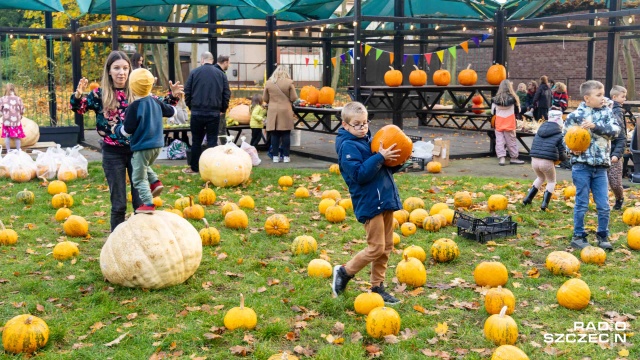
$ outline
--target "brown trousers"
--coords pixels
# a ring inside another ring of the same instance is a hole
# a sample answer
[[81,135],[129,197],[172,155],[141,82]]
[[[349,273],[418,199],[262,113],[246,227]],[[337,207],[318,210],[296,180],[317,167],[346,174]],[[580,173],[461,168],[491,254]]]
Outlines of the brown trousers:
[[612,163],[608,171],[608,179],[610,188],[615,196],[616,200],[622,200],[624,197],[624,191],[622,185],[622,176],[623,168],[622,159],[619,159],[617,163]]
[[368,246],[353,257],[345,266],[346,273],[353,276],[370,263],[371,263],[371,273],[370,282],[372,286],[379,286],[384,282],[388,259],[390,253],[393,249],[393,211],[386,211],[368,220],[364,225],[366,233]]

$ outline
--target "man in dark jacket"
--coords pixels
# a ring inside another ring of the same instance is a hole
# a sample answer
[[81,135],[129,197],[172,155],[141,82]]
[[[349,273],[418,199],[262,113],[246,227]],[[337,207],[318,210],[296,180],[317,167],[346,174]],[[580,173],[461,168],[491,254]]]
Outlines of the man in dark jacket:
[[548,84],[548,80],[547,76],[542,76],[540,79],[541,84],[537,89],[533,99],[533,103],[535,107],[534,113],[537,120],[543,118],[548,121],[548,112],[552,105],[553,95],[551,90]]
[[185,102],[191,111],[191,121],[190,128],[192,133],[191,166],[182,170],[187,174],[195,174],[199,172],[199,161],[202,150],[202,143],[206,133],[208,146],[213,147],[217,145],[218,132],[220,121],[220,114],[224,114],[227,110],[231,93],[229,87],[227,78],[223,71],[213,66],[213,55],[209,52],[204,52],[201,56],[201,66],[191,71],[184,88]]
[[[228,55],[219,55],[217,59],[217,63],[213,66],[219,69],[226,74],[230,64],[230,59]],[[227,135],[226,124],[226,116],[225,112],[222,112],[220,118],[219,135],[223,136]],[[222,144],[227,143],[223,139]],[[224,139],[226,138],[221,138]]]

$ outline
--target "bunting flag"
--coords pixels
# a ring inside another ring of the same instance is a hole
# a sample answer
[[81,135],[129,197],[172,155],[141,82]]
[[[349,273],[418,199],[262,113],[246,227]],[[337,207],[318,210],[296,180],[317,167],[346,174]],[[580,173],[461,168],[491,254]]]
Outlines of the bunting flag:
[[367,44],[366,43],[364,49],[365,49],[364,53],[366,57],[367,56],[372,47],[369,45]]
[[425,59],[426,59],[428,65],[430,65],[431,57],[432,57],[432,53],[427,53],[425,54],[424,55]]
[[475,44],[475,45],[479,47],[480,43],[479,38],[477,37],[473,37],[472,40]]
[[460,44],[460,45],[465,52],[466,53],[468,53],[468,41],[465,41]]
[[441,51],[437,51],[436,53],[438,57],[439,58],[441,63],[443,62],[444,58],[444,50],[439,50]]
[[455,46],[448,48],[448,50],[451,55],[455,60],[457,56],[457,51]]
[[419,54],[414,54],[413,57],[413,61],[415,65],[418,65],[419,64],[420,56]]
[[318,59],[314,59],[313,61],[314,65],[314,69],[315,68],[317,67],[319,62]]
[[509,39],[510,45],[512,50],[514,50],[516,44],[517,38],[515,37],[509,37]]
[[334,58],[331,58],[331,61],[333,65],[333,67],[336,67],[337,64],[336,57],[332,57]]
[[348,53],[351,58],[355,57],[354,56],[354,51],[353,49],[349,49]]
[[403,65],[405,64],[408,57],[408,54],[404,54],[403,57]]
[[390,52],[390,64],[394,65],[393,64],[394,60],[394,53],[392,52]]
[[342,54],[340,55],[341,63],[345,63],[345,54]]
[[309,62],[309,58],[307,56],[305,59],[306,66],[308,66]]
[[490,34],[483,34],[481,40],[481,42],[483,42],[490,37]]
[[378,60],[378,59],[383,52],[383,50],[379,49],[376,48],[376,55],[375,59]]

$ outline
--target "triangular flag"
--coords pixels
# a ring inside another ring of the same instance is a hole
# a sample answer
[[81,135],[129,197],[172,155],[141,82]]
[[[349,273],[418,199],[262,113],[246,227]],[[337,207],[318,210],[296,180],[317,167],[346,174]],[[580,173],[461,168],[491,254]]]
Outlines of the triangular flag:
[[314,65],[314,67],[315,69],[318,65],[318,59],[314,59],[313,61]]
[[514,50],[517,39],[516,37],[509,37],[509,41],[511,46],[511,49]]
[[335,68],[337,64],[336,57],[332,57],[331,60],[332,63]]
[[483,34],[482,37],[481,42],[483,42],[490,37],[490,34]]
[[342,63],[345,63],[345,54],[341,54],[340,57]]
[[425,54],[424,55],[425,59],[426,59],[428,65],[430,65],[431,57],[432,57],[432,53],[427,53]]
[[305,61],[305,62],[308,67],[309,62],[309,58],[307,57],[306,56]]
[[414,54],[413,56],[413,60],[415,65],[418,65],[420,59],[420,55],[418,54]]
[[394,60],[394,53],[392,52],[388,53],[390,54],[390,64],[393,64]]
[[457,50],[456,46],[453,46],[449,48],[448,49],[453,58],[456,59],[457,54]]
[[403,59],[403,65],[405,64],[408,57],[408,54],[404,54]]
[[437,51],[436,53],[438,57],[439,58],[441,63],[443,62],[444,58],[444,50],[439,50],[441,51]]
[[472,40],[476,45],[477,46],[479,46],[480,42],[478,37],[473,37]]
[[378,60],[378,59],[383,52],[383,50],[379,49],[376,48],[376,55],[375,59]]
[[460,44],[460,45],[463,49],[466,52],[464,53],[468,53],[468,41],[465,41]]
[[353,58],[354,57],[353,53],[354,55],[354,50],[352,49],[351,48],[348,52],[349,56]]
[[366,43],[364,48],[365,50],[365,56],[367,56],[372,47],[369,45],[367,44]]

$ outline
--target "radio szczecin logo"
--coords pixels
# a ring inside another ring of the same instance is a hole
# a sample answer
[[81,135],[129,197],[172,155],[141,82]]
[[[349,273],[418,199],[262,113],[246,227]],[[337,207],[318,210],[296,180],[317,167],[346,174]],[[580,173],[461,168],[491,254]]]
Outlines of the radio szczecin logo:
[[543,334],[544,338],[544,342],[548,344],[553,343],[622,343],[626,342],[628,326],[627,322],[614,322],[613,324],[606,322],[573,322],[573,332],[563,333],[547,333]]

